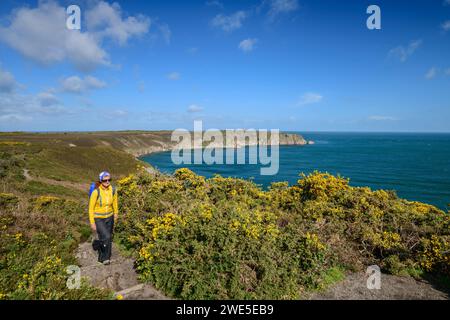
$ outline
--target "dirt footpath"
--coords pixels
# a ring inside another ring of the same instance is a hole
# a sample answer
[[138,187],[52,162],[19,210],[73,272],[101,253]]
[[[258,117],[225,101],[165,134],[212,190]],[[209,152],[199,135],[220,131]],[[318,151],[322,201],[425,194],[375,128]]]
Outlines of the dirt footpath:
[[409,277],[403,277],[384,274],[381,275],[381,289],[368,289],[366,284],[367,280],[367,276],[363,273],[354,273],[348,275],[344,280],[336,284],[324,292],[312,295],[309,299],[316,300],[405,300],[446,300],[450,299],[448,292],[441,291],[436,288],[430,283],[426,281],[419,281]]
[[90,242],[80,244],[76,254],[81,271],[81,276],[86,277],[91,284],[96,287],[108,288],[114,291],[116,296],[121,295],[124,299],[141,300],[163,300],[170,299],[149,284],[143,284],[138,282],[137,275],[133,267],[134,262],[131,258],[127,258],[122,256],[114,244],[113,245],[111,264],[106,266],[102,265],[97,262],[97,253],[93,250]]

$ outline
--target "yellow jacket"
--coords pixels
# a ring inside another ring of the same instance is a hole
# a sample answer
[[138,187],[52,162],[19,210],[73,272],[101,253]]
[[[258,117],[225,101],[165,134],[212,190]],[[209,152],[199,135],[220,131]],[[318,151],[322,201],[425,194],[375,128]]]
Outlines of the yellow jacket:
[[115,191],[113,196],[113,189],[111,185],[106,188],[105,189],[101,184],[98,188],[94,189],[90,197],[89,202],[89,220],[91,224],[95,223],[95,218],[106,218],[111,217],[113,214],[118,215],[118,202],[117,191]]

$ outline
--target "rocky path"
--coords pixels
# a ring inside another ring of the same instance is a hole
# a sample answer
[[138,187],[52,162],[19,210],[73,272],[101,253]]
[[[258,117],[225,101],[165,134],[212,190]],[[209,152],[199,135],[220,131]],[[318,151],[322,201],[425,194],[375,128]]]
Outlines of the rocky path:
[[[134,268],[134,262],[131,258],[127,258],[123,256],[114,244],[113,245],[111,265],[105,266],[97,262],[97,253],[92,248],[91,242],[86,242],[79,245],[76,253],[76,257],[81,270],[81,276],[87,278],[91,285],[97,287],[110,289],[114,291],[116,296],[121,296],[125,299],[140,300],[163,300],[170,299],[149,284],[139,283]],[[28,169],[23,169],[23,175],[28,182],[32,180],[50,184],[73,188],[83,191],[87,191],[90,185],[70,182],[58,181],[41,177],[33,177]],[[150,174],[155,172],[149,170]]]
[[446,300],[450,299],[449,294],[436,288],[430,283],[426,281],[419,281],[409,277],[403,277],[384,274],[381,274],[381,289],[368,289],[366,284],[367,282],[367,276],[363,273],[354,273],[348,275],[344,280],[331,287],[323,293],[316,293],[308,298],[312,300]]
[[81,271],[81,276],[86,277],[91,284],[96,287],[107,288],[113,290],[116,296],[121,295],[123,299],[138,300],[162,300],[169,299],[151,285],[147,284],[138,283],[137,275],[133,267],[133,260],[122,256],[116,246],[113,243],[112,259],[111,264],[106,266],[102,265],[97,262],[97,253],[93,250],[90,242],[86,242],[79,245],[76,255]]

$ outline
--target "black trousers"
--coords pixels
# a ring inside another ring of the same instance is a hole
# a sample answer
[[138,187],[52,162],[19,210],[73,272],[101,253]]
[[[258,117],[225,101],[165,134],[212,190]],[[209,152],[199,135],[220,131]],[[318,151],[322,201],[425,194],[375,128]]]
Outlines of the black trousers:
[[112,246],[112,240],[114,224],[114,216],[106,218],[95,218],[95,222],[98,238],[101,242],[100,250],[98,250],[98,262],[102,262],[106,260],[110,260],[111,256]]

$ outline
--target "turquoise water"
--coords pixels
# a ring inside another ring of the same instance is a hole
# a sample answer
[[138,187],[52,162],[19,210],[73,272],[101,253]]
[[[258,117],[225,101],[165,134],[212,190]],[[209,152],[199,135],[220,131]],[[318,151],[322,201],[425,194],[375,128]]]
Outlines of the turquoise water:
[[299,146],[280,146],[280,165],[278,174],[271,176],[260,176],[260,165],[243,164],[239,165],[174,165],[171,160],[171,152],[162,152],[140,157],[163,172],[171,173],[179,167],[187,167],[199,174],[210,178],[215,173],[227,176],[253,178],[254,182],[266,187],[273,181],[287,181],[292,184],[296,182],[299,172],[309,173],[315,170],[341,175],[350,179],[350,184],[354,186],[368,186],[374,189],[386,189],[395,190],[400,197],[429,203],[445,210],[450,202],[450,134],[385,133],[305,133],[297,132],[303,135],[306,139],[315,141],[315,145]]

